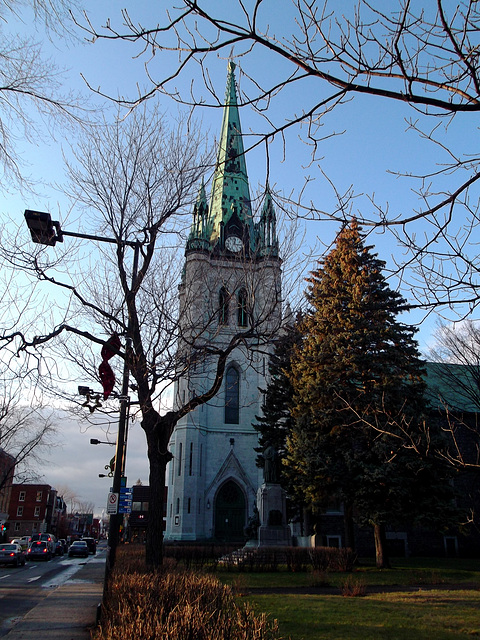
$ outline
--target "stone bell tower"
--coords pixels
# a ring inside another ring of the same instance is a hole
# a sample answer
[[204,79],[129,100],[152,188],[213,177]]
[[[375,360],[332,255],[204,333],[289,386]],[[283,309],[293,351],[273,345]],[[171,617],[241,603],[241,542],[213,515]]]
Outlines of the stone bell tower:
[[271,340],[278,331],[281,321],[281,262],[279,258],[275,211],[268,188],[257,221],[253,215],[240,120],[235,79],[235,64],[230,60],[221,132],[209,202],[203,181],[194,208],[191,230],[186,244],[183,276],[179,290],[180,314],[180,331],[177,357],[180,374],[175,387],[175,404],[181,406],[190,399],[207,391],[215,378],[220,353],[235,341],[236,347],[228,353],[221,388],[211,400],[192,411],[179,421],[174,430],[169,447],[174,457],[167,470],[168,489],[165,539],[178,541],[215,540],[222,542],[240,542],[244,540],[244,529],[256,503],[257,491],[262,482],[262,474],[255,464],[259,436],[252,425],[261,411],[261,389],[265,389]]

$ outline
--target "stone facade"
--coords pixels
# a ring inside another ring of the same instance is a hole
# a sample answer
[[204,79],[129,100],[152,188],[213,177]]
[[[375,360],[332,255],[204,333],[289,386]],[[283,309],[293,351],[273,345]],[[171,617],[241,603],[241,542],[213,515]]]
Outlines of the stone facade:
[[272,201],[268,189],[258,223],[253,220],[237,103],[233,63],[230,63],[222,128],[210,202],[208,206],[203,183],[194,209],[192,229],[186,245],[184,273],[179,293],[181,330],[177,357],[182,373],[175,387],[175,402],[177,407],[212,388],[219,360],[214,348],[224,349],[241,334],[245,338],[228,354],[220,391],[208,402],[198,407],[178,422],[169,445],[173,458],[167,470],[168,489],[165,540],[170,541],[196,541],[201,540],[244,541],[244,529],[256,503],[257,490],[262,481],[262,472],[256,465],[257,433],[252,425],[261,411],[261,388],[265,388],[271,341],[281,324],[281,270]]

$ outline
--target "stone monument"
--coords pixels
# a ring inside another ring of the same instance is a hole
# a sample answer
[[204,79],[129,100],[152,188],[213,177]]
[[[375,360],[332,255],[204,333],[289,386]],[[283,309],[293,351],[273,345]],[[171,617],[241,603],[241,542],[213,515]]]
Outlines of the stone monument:
[[278,452],[271,444],[267,444],[263,452],[264,464],[264,481],[257,491],[257,502],[259,523],[258,532],[258,546],[291,546],[291,532],[286,519],[286,493],[279,483]]

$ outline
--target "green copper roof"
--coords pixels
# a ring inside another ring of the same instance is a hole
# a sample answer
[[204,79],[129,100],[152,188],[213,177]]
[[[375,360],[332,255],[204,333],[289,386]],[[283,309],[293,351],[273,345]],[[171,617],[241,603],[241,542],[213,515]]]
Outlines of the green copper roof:
[[240,254],[233,254],[225,244],[225,239],[231,236],[240,237],[244,244],[243,256],[257,257],[261,259],[267,256],[275,258],[279,258],[279,247],[276,232],[276,218],[272,194],[267,184],[265,198],[258,223],[254,222],[251,204],[248,180],[236,92],[235,75],[235,64],[230,60],[228,67],[227,86],[221,131],[209,207],[203,179],[194,208],[192,224],[186,245],[186,251],[208,251],[220,255],[238,258]]
[[247,224],[251,229],[253,224],[248,180],[237,99],[234,70],[236,65],[230,60],[228,67],[228,73],[224,112],[215,171],[213,179],[209,213],[212,231],[210,242],[214,243],[220,234],[220,222],[226,224],[236,210],[240,222]]
[[430,405],[440,409],[448,407],[450,410],[471,413],[476,413],[480,411],[480,368],[475,365],[467,365],[425,362],[427,390],[427,399]]

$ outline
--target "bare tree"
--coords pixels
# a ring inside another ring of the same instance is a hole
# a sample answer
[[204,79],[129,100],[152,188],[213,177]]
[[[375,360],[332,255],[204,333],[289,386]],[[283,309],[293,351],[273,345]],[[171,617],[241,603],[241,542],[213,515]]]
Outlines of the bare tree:
[[428,374],[434,390],[433,402],[437,403],[447,419],[445,429],[448,433],[450,446],[445,456],[449,463],[461,469],[480,469],[480,431],[478,423],[478,414],[480,410],[480,334],[477,324],[469,319],[456,324],[440,324],[435,334],[435,344],[429,352]]
[[18,140],[27,141],[32,144],[50,139],[58,128],[69,128],[82,122],[86,115],[87,100],[77,93],[65,91],[65,73],[55,61],[44,56],[41,43],[31,37],[21,36],[11,31],[10,26],[22,13],[22,9],[30,9],[28,20],[34,19],[37,26],[43,24],[46,33],[53,37],[61,33],[64,38],[67,33],[73,34],[69,10],[79,6],[73,0],[3,0],[0,5],[0,165],[4,171],[0,183],[3,190],[32,188],[37,180],[28,177],[25,158],[18,152]]
[[76,506],[80,499],[74,490],[70,489],[67,485],[57,485],[56,489],[57,491],[57,495],[63,499],[68,506],[70,513],[74,513]]
[[[404,251],[396,251],[397,275],[408,285],[419,306],[426,308],[459,307],[464,315],[477,307],[480,264],[477,250],[479,157],[461,145],[460,128],[476,136],[476,115],[480,110],[479,35],[480,9],[477,0],[462,0],[454,4],[441,0],[426,5],[408,0],[400,0],[396,3],[372,3],[362,0],[351,6],[304,0],[282,0],[282,11],[277,11],[278,3],[258,0],[247,3],[240,1],[214,6],[201,0],[183,0],[167,8],[165,17],[155,16],[156,24],[144,25],[136,19],[135,11],[123,11],[120,25],[113,18],[101,29],[85,18],[81,26],[95,39],[122,40],[136,47],[141,43],[150,87],[140,96],[135,96],[129,104],[133,106],[160,92],[186,104],[219,107],[222,102],[213,89],[210,72],[218,56],[233,56],[241,61],[243,103],[251,105],[264,120],[252,134],[251,146],[278,138],[286,144],[288,131],[296,126],[306,144],[306,161],[314,173],[317,161],[325,151],[321,141],[336,133],[334,129],[327,130],[329,113],[345,111],[350,127],[356,120],[347,104],[355,96],[368,98],[404,104],[407,127],[435,152],[435,160],[415,173],[409,165],[399,173],[410,181],[416,205],[413,211],[403,212],[401,203],[378,204],[373,193],[364,210],[355,212],[360,224],[388,228]],[[344,192],[334,187],[339,203],[333,211],[322,211],[319,203],[300,197],[308,192],[300,189],[299,199],[305,216],[315,219],[344,219],[354,205],[351,189]],[[182,77],[197,77],[197,84],[189,82],[182,94]],[[257,72],[260,66],[269,70],[267,74]]]
[[434,335],[435,343],[429,353],[429,360],[440,365],[435,369],[445,384],[445,388],[454,389],[460,403],[480,412],[480,331],[476,322],[469,319],[456,324],[449,324],[443,323],[439,325]]
[[[198,316],[198,291],[186,290],[178,302],[179,247],[184,247],[200,178],[212,162],[197,124],[181,118],[176,129],[169,130],[159,112],[135,111],[126,119],[97,129],[76,151],[76,163],[69,166],[71,180],[70,192],[78,207],[84,207],[89,216],[81,219],[90,233],[113,238],[116,244],[99,244],[97,256],[86,258],[71,244],[62,252],[44,247],[31,256],[19,247],[6,253],[6,258],[24,272],[66,294],[62,319],[46,317],[46,330],[39,335],[19,331],[3,332],[3,347],[37,358],[50,388],[54,379],[71,377],[78,371],[99,381],[100,350],[113,334],[121,337],[111,362],[116,370],[125,362],[131,378],[131,411],[137,412],[146,435],[149,465],[150,505],[146,553],[147,565],[154,567],[162,562],[163,509],[166,466],[171,457],[168,446],[172,430],[180,418],[215,396],[219,391],[228,357],[236,349],[248,349],[249,340],[260,350],[279,326],[278,302],[282,292],[270,278],[268,294],[251,285],[249,291],[255,299],[255,313],[246,313],[245,322],[224,341],[212,346],[211,338],[218,329],[218,308],[203,308],[202,317]],[[198,383],[195,393],[176,398],[174,409],[159,411],[160,396],[179,378],[187,379],[189,370]],[[215,364],[213,378],[200,377],[197,364],[207,358]],[[132,268],[131,243],[139,248],[139,268]],[[255,267],[256,271],[267,268],[266,256],[262,255]],[[106,400],[102,409],[114,410],[116,400]],[[211,284],[195,278],[203,287]],[[239,272],[244,268],[239,260]]]
[[38,477],[37,466],[40,462],[42,453],[46,447],[52,445],[52,437],[55,432],[50,413],[47,415],[44,408],[34,400],[29,403],[27,398],[26,389],[21,380],[4,376],[0,381],[0,449],[9,454],[12,464],[3,466],[0,478],[0,491],[12,480],[18,483],[27,482]]

